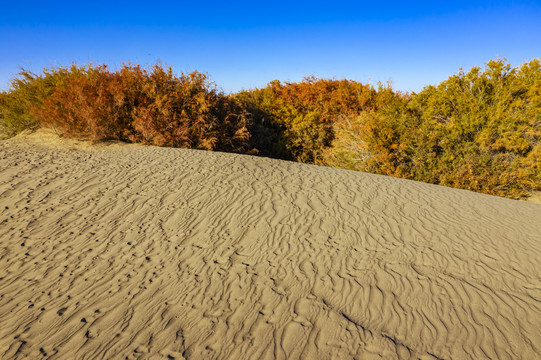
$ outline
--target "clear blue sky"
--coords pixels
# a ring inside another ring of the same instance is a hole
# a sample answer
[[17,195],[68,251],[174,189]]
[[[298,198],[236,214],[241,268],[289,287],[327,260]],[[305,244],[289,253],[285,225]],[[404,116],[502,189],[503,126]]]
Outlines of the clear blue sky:
[[226,91],[263,86],[271,80],[296,81],[307,75],[328,78],[346,78],[373,84],[391,80],[396,89],[418,91],[425,85],[438,83],[462,68],[468,69],[500,56],[517,65],[527,60],[541,57],[541,1],[398,1],[376,2],[328,0],[324,2],[296,2],[292,5],[285,1],[216,2],[202,1],[183,2],[67,1],[5,1],[0,11],[0,89],[7,89],[9,80],[16,74],[19,66],[38,72],[44,67],[92,62],[107,63],[115,67],[126,61],[149,64],[160,61],[172,66],[176,72],[196,70],[209,73],[211,79]]

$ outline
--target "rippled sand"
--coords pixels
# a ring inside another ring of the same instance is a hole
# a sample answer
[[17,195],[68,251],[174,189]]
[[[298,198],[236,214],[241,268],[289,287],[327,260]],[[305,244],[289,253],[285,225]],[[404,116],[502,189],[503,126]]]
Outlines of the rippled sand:
[[541,359],[541,205],[511,200],[387,177],[240,155],[125,145],[87,146],[40,143],[26,137],[0,142],[0,358],[105,359],[287,359]]

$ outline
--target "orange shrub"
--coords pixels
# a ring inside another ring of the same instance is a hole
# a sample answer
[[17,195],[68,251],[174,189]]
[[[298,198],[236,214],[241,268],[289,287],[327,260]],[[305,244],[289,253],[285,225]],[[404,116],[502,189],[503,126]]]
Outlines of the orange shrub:
[[372,87],[357,82],[346,80],[337,80],[317,79],[313,77],[307,77],[300,83],[283,83],[276,81],[269,83],[265,88],[241,92],[235,96],[250,110],[253,117],[253,125],[252,132],[257,140],[263,141],[259,146],[265,154],[304,162],[313,163],[320,161],[324,149],[330,146],[334,136],[333,125],[339,118],[365,110],[375,108],[376,92]]
[[248,120],[245,112],[239,102],[219,92],[208,80],[206,75],[196,72],[187,75],[175,76],[171,69],[156,65],[149,70],[144,69],[137,65],[124,65],[119,71],[110,71],[105,65],[83,67],[73,66],[69,69],[58,69],[68,73],[67,80],[56,88],[48,98],[38,107],[34,107],[32,111],[45,126],[54,126],[67,136],[87,138],[93,140],[117,139],[127,141],[164,146],[243,152],[250,151],[249,143]]

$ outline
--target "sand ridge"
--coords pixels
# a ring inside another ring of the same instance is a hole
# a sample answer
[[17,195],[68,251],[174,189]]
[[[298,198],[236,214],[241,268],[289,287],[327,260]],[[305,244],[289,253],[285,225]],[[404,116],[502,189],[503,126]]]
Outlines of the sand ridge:
[[396,359],[541,359],[541,205],[382,176],[241,155],[139,146],[69,148],[13,139],[0,144],[0,358],[105,359],[243,359]]

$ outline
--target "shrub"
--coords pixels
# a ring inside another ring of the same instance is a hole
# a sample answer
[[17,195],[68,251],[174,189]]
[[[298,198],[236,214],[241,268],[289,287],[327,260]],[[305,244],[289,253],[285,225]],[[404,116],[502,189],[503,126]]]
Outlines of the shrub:
[[55,87],[63,81],[66,74],[62,72],[52,71],[45,70],[42,75],[37,75],[25,69],[20,69],[18,76],[10,81],[10,90],[0,93],[0,119],[5,133],[9,136],[13,136],[26,129],[33,129],[39,127],[39,122],[30,110],[31,108],[40,106],[45,99],[54,91]]
[[375,91],[369,86],[352,81],[344,80],[329,80],[307,77],[300,83],[282,83],[278,81],[271,82],[265,88],[241,92],[235,96],[252,112],[258,140],[265,137],[258,134],[266,131],[271,135],[261,147],[266,148],[276,149],[275,156],[304,162],[313,163],[320,161],[324,149],[330,146],[334,136],[333,125],[339,117],[352,113],[356,113],[374,106]]
[[[488,62],[484,70],[473,68],[467,74],[462,71],[435,87],[427,87],[413,99],[411,106],[419,112],[421,119],[415,157],[418,159],[429,158],[437,160],[429,162],[428,167],[436,174],[434,183],[509,197],[521,197],[531,190],[540,189],[539,172],[535,170],[535,165],[525,165],[536,156],[530,154],[540,144],[541,134],[541,83],[540,60],[533,60],[517,68],[513,68],[502,58]],[[417,170],[414,179],[424,181],[431,180]],[[417,168],[423,167],[422,162]]]
[[419,93],[403,97],[393,96],[389,89],[380,89],[379,94],[389,93],[376,111],[368,112],[335,124],[337,135],[325,158],[328,164],[343,167],[389,175],[492,194],[516,198],[526,195],[529,191],[541,189],[540,159],[539,155],[541,134],[541,83],[540,60],[534,60],[514,69],[504,60],[499,59],[488,62],[485,69],[474,68],[467,73],[462,71],[436,86],[429,86]]
[[119,71],[110,71],[105,65],[82,67],[73,66],[69,69],[57,69],[57,71],[67,71],[68,75],[63,83],[55,87],[54,91],[38,106],[32,107],[30,111],[44,126],[52,126],[58,129],[66,136],[90,139],[95,141],[113,139],[163,146],[192,148],[241,152],[249,151],[249,133],[247,127],[248,118],[240,103],[218,91],[208,80],[207,75],[196,72],[174,76],[172,69],[156,65],[147,70],[137,65],[124,65]]

